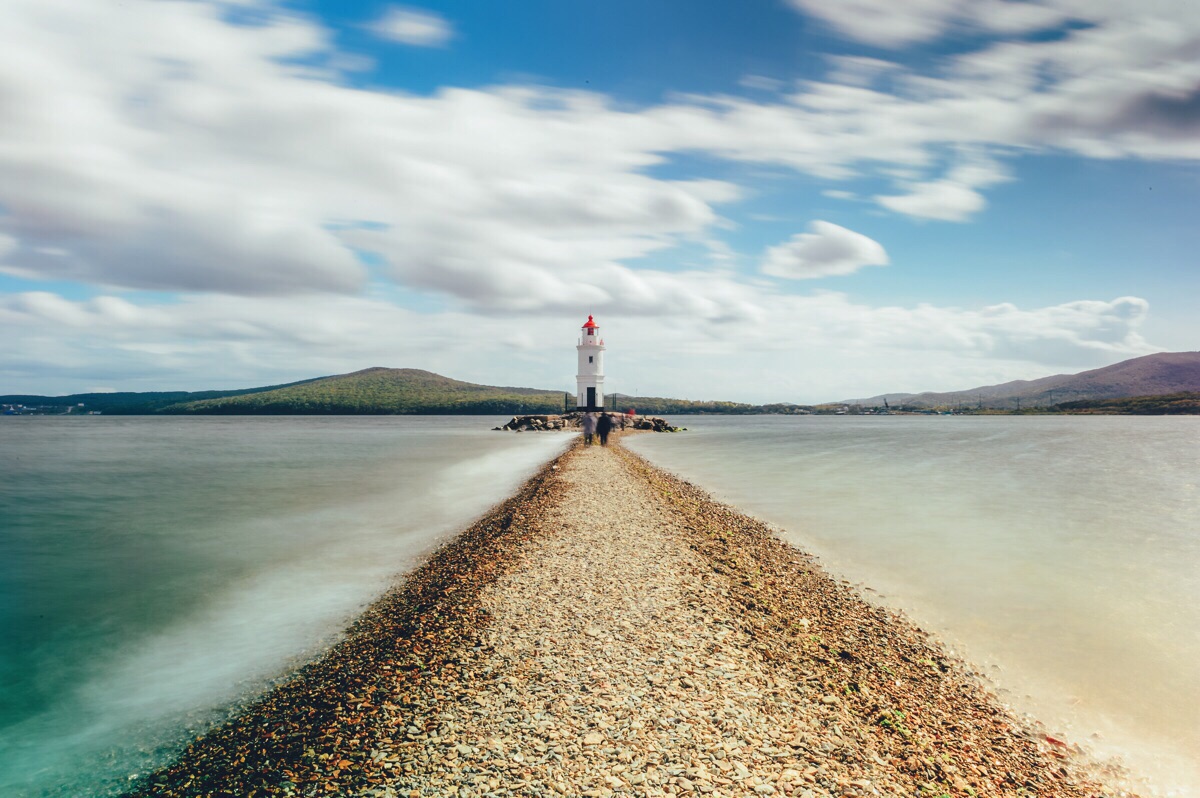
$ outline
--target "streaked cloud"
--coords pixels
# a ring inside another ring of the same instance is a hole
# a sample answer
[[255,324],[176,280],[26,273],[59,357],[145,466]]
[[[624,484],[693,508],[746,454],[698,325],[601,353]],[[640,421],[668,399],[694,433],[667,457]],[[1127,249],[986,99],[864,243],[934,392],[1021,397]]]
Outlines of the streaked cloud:
[[767,249],[760,269],[766,274],[792,279],[808,279],[836,275],[850,274],[865,266],[881,266],[890,262],[883,246],[867,236],[826,221],[813,221],[810,226],[810,232],[793,235],[789,241]]
[[404,6],[390,6],[378,20],[370,25],[370,29],[378,36],[387,40],[407,45],[425,47],[442,47],[449,43],[454,34],[451,24],[442,16],[436,12]]
[[971,187],[955,181],[943,180],[913,185],[908,194],[876,196],[876,202],[891,210],[911,216],[946,221],[964,221],[987,205],[985,198]]
[[819,0],[788,0],[790,5],[810,16],[820,19],[849,38],[879,47],[894,48],[937,39],[953,31],[1013,34],[1030,33],[1060,25],[1068,19],[1067,13],[1048,4],[1018,0],[909,0],[899,3],[888,0],[841,0],[834,2]]
[[887,209],[913,217],[945,221],[964,222],[987,206],[986,198],[978,189],[1010,180],[1008,173],[994,160],[976,155],[965,158],[942,179],[924,182],[916,181],[897,181],[907,193],[896,195],[881,195],[874,197],[875,201]]
[[[444,90],[426,98],[350,88],[310,65],[341,58],[325,30],[311,21],[278,13],[254,25],[231,25],[216,4],[134,1],[115,7],[13,0],[0,13],[11,36],[0,64],[0,82],[13,101],[0,158],[0,232],[17,242],[3,261],[8,274],[105,286],[258,295],[361,291],[368,276],[356,253],[367,251],[385,259],[387,273],[408,287],[438,292],[486,308],[551,309],[567,303],[616,301],[605,281],[663,284],[670,276],[642,275],[628,262],[713,233],[721,205],[736,202],[743,192],[728,181],[666,180],[646,173],[673,153],[701,152],[716,159],[770,165],[833,180],[906,171],[927,177],[894,180],[895,191],[878,193],[875,200],[890,210],[922,218],[963,221],[982,211],[1000,159],[1014,148],[1073,149],[1086,155],[1200,159],[1194,119],[1200,63],[1188,55],[1200,44],[1200,27],[1120,17],[1056,41],[1001,44],[954,58],[939,74],[906,77],[894,91],[836,82],[811,82],[774,101],[695,96],[642,108],[623,107],[602,94],[530,86]],[[680,285],[716,318],[742,312]],[[836,68],[886,69],[884,61],[841,59]],[[372,230],[338,229],[333,221],[371,221]],[[960,5],[934,4],[925,10],[934,17]],[[964,151],[988,167],[958,164]],[[75,37],[79,24],[91,25],[97,35]]]
[[[531,387],[570,386],[574,364],[570,357],[546,357],[546,351],[569,350],[581,320],[576,310],[524,317],[516,340],[512,316],[485,316],[457,311],[418,313],[381,300],[357,297],[248,298],[195,295],[173,302],[138,304],[111,295],[75,302],[44,291],[0,297],[0,336],[23,344],[0,352],[0,372],[8,386],[69,384],[109,375],[126,390],[183,387],[247,387],[379,365],[425,368],[484,383],[508,384],[516,368]],[[619,391],[642,388],[706,398],[812,401],[835,399],[846,386],[845,369],[873,376],[861,386],[876,385],[881,374],[892,390],[947,388],[1090,367],[1155,351],[1138,333],[1148,306],[1133,297],[1028,308],[1007,304],[976,308],[917,305],[871,305],[832,291],[810,295],[769,294],[756,297],[755,314],[714,325],[697,321],[688,327],[687,356],[704,358],[705,369],[689,367],[679,348],[679,320],[673,316],[598,316],[609,342]],[[800,381],[713,385],[712,373],[803,374]],[[95,340],[107,341],[106,362],[96,363]],[[921,364],[921,384],[913,383],[914,364]],[[741,289],[718,281],[713,290]]]
[[745,88],[761,91],[773,92],[781,89],[786,85],[784,81],[774,78],[758,75],[745,75],[740,80],[738,84]]
[[[802,176],[826,197],[916,218],[964,222],[986,217],[988,189],[1017,173],[1009,164],[1022,153],[1067,154],[1085,158],[1200,161],[1200,6],[1153,2],[1143,4],[940,0],[791,3],[855,40],[890,47],[932,40],[964,26],[986,33],[970,50],[915,68],[876,56],[842,55],[828,59],[828,73],[802,81],[747,75],[740,84],[755,95],[693,94],[634,104],[604,93],[530,84],[446,87],[420,94],[352,84],[372,60],[340,49],[332,29],[269,5],[252,23],[232,23],[224,3],[131,0],[117,5],[55,0],[9,0],[0,9],[7,44],[0,53],[0,272],[30,280],[71,282],[103,296],[79,303],[45,291],[5,297],[0,316],[24,346],[6,362],[35,358],[64,371],[87,366],[87,329],[107,337],[116,358],[143,368],[200,368],[205,357],[238,364],[248,376],[284,357],[302,375],[337,370],[337,346],[359,365],[403,365],[388,340],[420,341],[451,370],[484,368],[503,354],[463,352],[460,329],[481,325],[505,341],[515,318],[534,341],[575,323],[579,308],[620,316],[628,331],[665,348],[684,317],[702,346],[768,353],[782,327],[874,363],[866,349],[952,352],[953,364],[989,358],[1067,366],[1151,350],[1137,332],[1147,308],[1142,300],[1066,303],[1044,308],[890,307],[825,293],[780,296],[781,282],[836,275],[887,263],[892,244],[823,220],[765,251],[736,252],[732,221],[810,219],[761,205],[741,217],[727,212],[756,193],[755,172]],[[375,22],[376,34],[413,46],[445,46],[455,34],[450,22],[432,12],[394,5]],[[1081,24],[1052,38],[1001,40],[1068,20]],[[394,292],[440,310],[421,315],[375,298]],[[126,290],[180,293],[174,301],[139,298]],[[703,264],[671,261],[685,247],[702,252]],[[797,227],[780,227],[757,241],[778,241]]]

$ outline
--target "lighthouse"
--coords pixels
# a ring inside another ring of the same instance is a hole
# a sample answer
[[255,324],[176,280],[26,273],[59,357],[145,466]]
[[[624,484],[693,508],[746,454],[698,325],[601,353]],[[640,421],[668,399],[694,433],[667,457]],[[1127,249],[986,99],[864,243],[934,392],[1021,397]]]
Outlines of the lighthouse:
[[604,392],[603,388],[604,378],[603,365],[604,343],[599,334],[599,327],[590,314],[583,328],[577,348],[578,356],[577,385],[577,410],[582,411],[598,411],[604,409]]

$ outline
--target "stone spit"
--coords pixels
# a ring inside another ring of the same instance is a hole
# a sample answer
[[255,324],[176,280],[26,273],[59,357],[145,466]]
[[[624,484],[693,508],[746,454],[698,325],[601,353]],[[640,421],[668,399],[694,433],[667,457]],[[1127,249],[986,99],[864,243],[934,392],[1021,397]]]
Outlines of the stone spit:
[[147,778],[133,796],[663,796],[1094,796],[1127,794],[1103,785],[1110,776],[1077,748],[1015,717],[960,663],[897,613],[871,605],[763,526],[615,445],[572,448],[528,482],[520,492],[448,544],[363,616],[340,645],[235,720],[198,740],[171,766]]

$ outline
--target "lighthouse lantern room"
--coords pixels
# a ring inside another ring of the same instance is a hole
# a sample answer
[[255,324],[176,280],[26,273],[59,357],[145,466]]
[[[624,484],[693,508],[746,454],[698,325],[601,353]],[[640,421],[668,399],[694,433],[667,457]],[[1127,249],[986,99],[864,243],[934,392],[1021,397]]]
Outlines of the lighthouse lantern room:
[[577,410],[582,411],[598,411],[604,409],[604,381],[603,356],[605,349],[604,343],[599,334],[599,326],[595,323],[593,316],[589,315],[587,322],[583,325],[579,343],[577,347],[578,355],[577,386]]

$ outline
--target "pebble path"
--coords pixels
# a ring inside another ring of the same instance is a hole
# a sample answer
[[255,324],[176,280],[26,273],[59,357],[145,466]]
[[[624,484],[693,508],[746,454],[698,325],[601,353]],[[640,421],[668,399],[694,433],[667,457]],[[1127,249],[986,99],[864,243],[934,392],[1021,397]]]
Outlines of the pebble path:
[[[679,526],[608,449],[590,446],[568,462],[564,476],[568,496],[546,520],[558,531],[531,548],[520,566],[487,590],[482,600],[494,615],[473,669],[492,675],[494,688],[470,692],[469,712],[447,712],[446,731],[461,743],[447,751],[443,739],[428,745],[431,760],[448,754],[454,763],[437,782],[462,794],[486,793],[501,789],[603,797],[617,790],[659,795],[698,789],[714,796],[772,794],[804,779],[802,770],[810,767],[778,748],[780,736],[796,737],[796,701],[803,698],[802,690],[778,684],[758,659],[745,657],[750,641],[745,631],[712,611],[724,603],[720,584],[693,551],[678,545]],[[509,779],[510,763],[520,764],[520,786]]]
[[1123,797],[1120,769],[1095,763],[1080,747],[1013,716],[970,672],[901,615],[867,603],[761,524],[615,445],[574,447],[437,554],[362,617],[343,643],[225,726],[197,740],[169,767],[147,777],[130,796],[361,796],[370,798],[671,795],[973,798],[977,796]]

